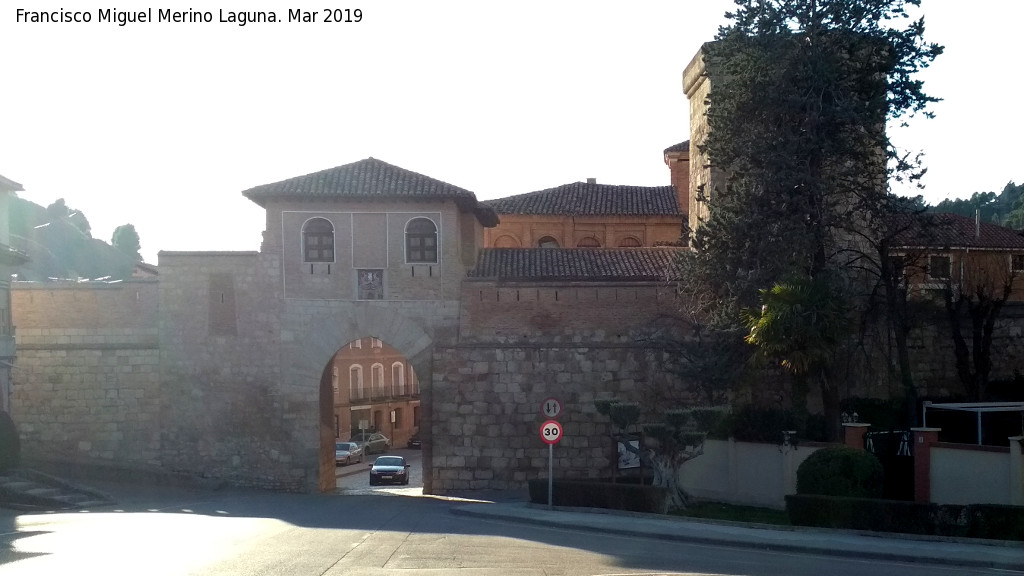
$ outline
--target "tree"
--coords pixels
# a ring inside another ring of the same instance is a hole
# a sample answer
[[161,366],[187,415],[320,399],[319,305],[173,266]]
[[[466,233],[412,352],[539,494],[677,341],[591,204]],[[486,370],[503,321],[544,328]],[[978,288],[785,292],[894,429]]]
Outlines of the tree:
[[[955,281],[951,273],[943,291],[943,298],[954,346],[957,374],[967,393],[976,401],[987,401],[988,386],[992,363],[992,339],[996,321],[1013,290],[1017,274],[1009,270],[1003,257],[998,254],[993,258],[975,256],[963,262],[963,270]],[[962,331],[965,319],[969,325],[970,335],[970,347]]]
[[114,230],[111,242],[112,246],[125,253],[134,256],[136,260],[141,261],[142,257],[139,253],[141,247],[139,235],[131,223],[119,226]]
[[757,347],[761,359],[779,362],[795,379],[793,398],[797,414],[807,414],[806,399],[810,383],[817,383],[821,390],[826,419],[831,426],[828,431],[831,441],[839,438],[840,407],[839,388],[830,376],[838,354],[848,335],[849,327],[849,310],[842,286],[832,277],[824,274],[813,278],[801,276],[787,278],[770,289],[761,291],[762,306],[759,311],[744,310],[744,319],[749,331],[745,341]]
[[[643,466],[653,471],[653,486],[666,488],[669,509],[685,509],[688,504],[688,497],[679,482],[680,470],[685,463],[703,454],[704,442],[709,432],[724,413],[719,407],[696,407],[669,409],[661,412],[661,421],[641,425],[643,414],[639,404],[606,399],[596,401],[595,406],[600,414],[608,416],[619,432],[612,437],[629,451],[639,455]],[[638,428],[642,429],[643,435],[636,434]],[[639,441],[636,447],[630,443],[634,440]]]
[[63,198],[60,198],[46,207],[46,211],[52,222],[67,222],[73,226],[87,238],[91,238],[91,226],[82,211],[70,209]]
[[913,76],[943,51],[941,47],[923,42],[924,19],[906,23],[906,7],[920,5],[916,0],[821,0],[795,3],[783,0],[737,0],[737,9],[726,15],[731,21],[703,51],[710,87],[706,116],[709,129],[706,142],[698,144],[724,176],[698,193],[708,206],[708,216],[693,233],[688,296],[710,303],[735,325],[743,325],[738,311],[758,307],[760,295],[788,277],[815,279],[826,275],[848,285],[855,311],[863,312],[884,263],[876,230],[883,230],[892,202],[887,191],[889,181],[917,181],[923,173],[919,157],[901,152],[889,141],[884,128],[887,121],[905,121],[936,101]]

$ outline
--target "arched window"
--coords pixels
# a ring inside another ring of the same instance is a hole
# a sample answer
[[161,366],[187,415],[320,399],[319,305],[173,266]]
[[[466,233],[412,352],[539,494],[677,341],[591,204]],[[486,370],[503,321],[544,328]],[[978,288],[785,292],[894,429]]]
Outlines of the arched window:
[[331,222],[323,218],[313,218],[306,222],[302,229],[304,262],[335,262],[334,243],[334,228]]
[[559,244],[557,240],[550,236],[544,236],[538,240],[537,246],[541,248],[559,248]]
[[582,248],[600,248],[601,246],[600,242],[596,238],[592,237],[584,237],[577,242],[577,247]]
[[392,375],[393,393],[395,393],[399,396],[403,396],[406,394],[406,390],[404,372],[404,365],[400,362],[394,362],[392,366]]
[[410,263],[437,263],[437,229],[434,223],[426,218],[416,218],[409,221],[406,227],[406,260]]
[[376,363],[371,366],[371,370],[372,392],[373,396],[379,398],[384,396],[384,377],[383,364]]
[[618,246],[624,248],[641,247],[642,243],[636,238],[632,236],[627,236],[620,239]]
[[350,399],[359,400],[365,398],[362,374],[362,367],[358,365],[352,365],[350,368]]
[[508,235],[502,235],[495,239],[494,244],[494,248],[520,248],[520,242],[515,237]]

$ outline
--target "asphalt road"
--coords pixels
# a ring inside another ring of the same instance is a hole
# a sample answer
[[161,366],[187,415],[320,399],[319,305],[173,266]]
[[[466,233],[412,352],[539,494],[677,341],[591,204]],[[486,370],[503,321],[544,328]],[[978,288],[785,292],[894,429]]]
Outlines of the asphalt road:
[[113,486],[101,487],[116,496],[120,505],[86,512],[34,514],[0,513],[0,576],[82,574],[127,575],[267,576],[432,575],[490,576],[662,574],[787,575],[957,576],[971,574],[1003,574],[1007,572],[886,562],[662,541],[655,539],[616,536],[483,519],[451,514],[452,507],[468,503],[414,494],[415,487],[368,487],[367,471],[341,478],[354,484],[331,495],[312,495]]

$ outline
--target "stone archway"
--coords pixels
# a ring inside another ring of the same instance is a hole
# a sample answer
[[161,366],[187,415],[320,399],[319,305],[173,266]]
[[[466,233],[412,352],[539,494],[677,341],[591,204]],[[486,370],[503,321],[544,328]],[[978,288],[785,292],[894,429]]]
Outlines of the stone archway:
[[309,444],[317,443],[316,466],[317,489],[322,492],[334,491],[335,485],[333,406],[333,392],[330,375],[327,368],[336,352],[347,343],[358,338],[370,336],[381,339],[402,353],[413,368],[421,384],[421,435],[423,439],[424,491],[430,492],[430,442],[432,361],[433,340],[428,332],[433,330],[422,321],[402,314],[400,305],[384,302],[335,302],[287,301],[282,338],[282,387],[297,387],[314,393],[306,396],[316,405],[316,428],[303,428],[309,436]]

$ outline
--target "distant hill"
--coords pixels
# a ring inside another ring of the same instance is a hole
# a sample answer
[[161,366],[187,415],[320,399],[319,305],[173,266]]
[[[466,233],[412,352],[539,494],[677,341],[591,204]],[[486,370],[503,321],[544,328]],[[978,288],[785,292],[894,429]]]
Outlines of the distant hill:
[[10,204],[10,224],[11,246],[28,254],[30,261],[16,270],[18,280],[41,281],[49,278],[72,279],[91,279],[108,278],[112,280],[130,278],[138,258],[115,248],[108,243],[91,237],[88,221],[81,212],[50,210],[25,199],[14,197]]
[[976,192],[969,198],[960,198],[952,200],[944,200],[936,205],[928,208],[933,212],[953,213],[972,218],[980,211],[980,220],[990,222],[1020,230],[1024,227],[1024,184],[1020,185],[1014,184],[1011,180],[999,194],[992,192]]

